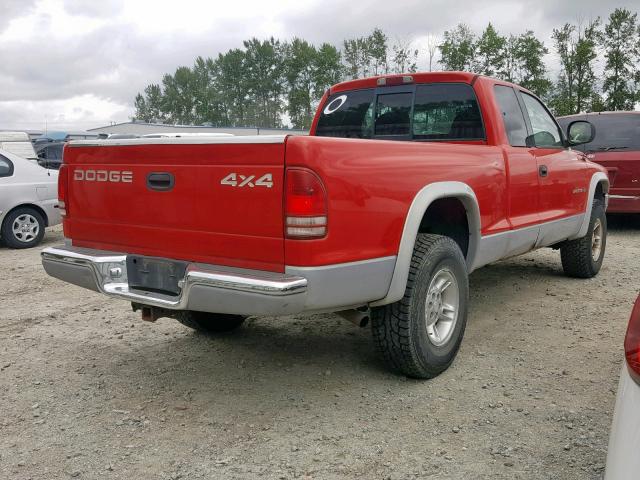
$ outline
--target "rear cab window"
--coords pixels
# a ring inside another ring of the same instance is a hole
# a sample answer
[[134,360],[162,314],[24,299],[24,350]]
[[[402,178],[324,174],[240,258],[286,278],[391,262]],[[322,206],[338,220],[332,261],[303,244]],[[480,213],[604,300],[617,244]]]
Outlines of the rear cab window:
[[392,88],[366,89],[336,93],[328,98],[321,111],[316,130],[316,136],[351,138],[367,138],[430,141],[485,141],[485,133],[479,106],[473,89],[470,85],[462,83],[433,83],[404,86],[398,91]]

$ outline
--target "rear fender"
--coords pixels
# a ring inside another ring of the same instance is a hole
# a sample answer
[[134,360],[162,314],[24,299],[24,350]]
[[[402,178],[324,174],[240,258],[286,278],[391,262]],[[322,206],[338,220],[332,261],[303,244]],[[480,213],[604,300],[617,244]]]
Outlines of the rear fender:
[[430,205],[436,200],[444,198],[455,198],[461,201],[465,208],[468,222],[470,238],[466,259],[467,269],[470,271],[477,253],[480,236],[480,214],[476,196],[472,188],[463,182],[450,181],[434,183],[423,187],[414,198],[408,212],[403,231],[396,262],[389,290],[386,296],[382,299],[371,303],[372,306],[386,305],[398,301],[403,297],[406,287],[415,242],[423,216]]

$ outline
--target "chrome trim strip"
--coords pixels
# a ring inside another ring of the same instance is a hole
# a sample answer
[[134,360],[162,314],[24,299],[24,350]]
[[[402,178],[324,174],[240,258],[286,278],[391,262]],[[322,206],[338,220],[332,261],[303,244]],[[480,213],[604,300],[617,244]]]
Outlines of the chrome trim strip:
[[220,137],[216,136],[161,138],[142,138],[111,140],[76,140],[66,143],[70,147],[101,147],[142,145],[201,144],[273,144],[284,143],[287,135],[248,135],[246,136],[224,136]]
[[[283,274],[212,266],[195,263],[189,264],[184,278],[181,282],[182,291],[179,297],[130,289],[127,282],[126,255],[109,252],[96,253],[86,249],[70,247],[65,248],[50,247],[43,250],[41,254],[45,270],[49,262],[85,267],[92,272],[97,289],[106,295],[149,305],[172,309],[188,309],[190,291],[196,286],[202,286],[217,289],[234,291],[271,297],[285,297],[307,293],[307,280],[301,277]],[[111,272],[118,268],[118,274],[113,276],[118,280],[113,280]]]
[[633,200],[640,199],[640,196],[626,195],[609,195],[609,198],[612,199],[618,199]]

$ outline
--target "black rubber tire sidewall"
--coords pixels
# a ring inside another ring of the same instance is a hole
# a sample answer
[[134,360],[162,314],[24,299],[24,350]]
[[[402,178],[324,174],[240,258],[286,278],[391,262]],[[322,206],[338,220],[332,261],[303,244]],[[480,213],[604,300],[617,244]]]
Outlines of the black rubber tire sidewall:
[[[32,208],[26,207],[19,207],[10,212],[4,219],[1,230],[3,241],[9,248],[18,249],[32,248],[38,245],[43,239],[45,232],[45,221],[41,213]],[[12,229],[12,224],[14,223],[15,219],[24,214],[28,214],[34,217],[39,224],[39,229],[38,234],[31,242],[23,242],[15,238]]]
[[[454,359],[461,343],[466,325],[468,306],[468,276],[464,257],[458,245],[451,238],[433,234],[418,234],[411,260],[407,284],[403,298],[394,303],[374,308],[371,313],[373,338],[375,346],[390,369],[413,378],[426,379],[435,377],[447,369]],[[447,343],[439,347],[434,345],[428,337],[425,315],[426,293],[433,277],[443,267],[447,267],[455,277],[459,287],[459,306],[457,323]]]
[[[431,369],[435,368],[444,370],[451,364],[460,346],[466,325],[468,302],[468,283],[466,279],[467,274],[465,265],[461,264],[452,257],[443,252],[441,254],[427,259],[420,268],[416,277],[416,286],[414,290],[410,310],[413,321],[411,323],[412,334],[410,338],[415,339],[414,346],[419,359],[424,368]],[[429,338],[426,327],[425,308],[426,293],[433,277],[441,268],[446,268],[452,272],[458,285],[459,293],[459,299],[458,316],[454,330],[448,342],[441,346],[434,345]]]
[[597,273],[600,269],[604,260],[606,247],[608,230],[606,214],[604,204],[600,201],[595,201],[593,208],[593,214],[590,223],[588,237],[591,238],[595,224],[596,219],[600,219],[602,231],[601,249],[599,258],[596,262],[590,257],[592,261],[592,267],[594,272]]
[[[599,272],[603,263],[606,249],[607,237],[607,221],[604,203],[601,199],[595,199],[592,208],[589,225],[586,233],[584,237],[566,242],[561,248],[561,257],[563,268],[566,274],[572,277],[581,278],[592,278]],[[602,228],[602,239],[600,256],[597,260],[593,260],[591,253],[593,230],[597,219],[600,220]]]

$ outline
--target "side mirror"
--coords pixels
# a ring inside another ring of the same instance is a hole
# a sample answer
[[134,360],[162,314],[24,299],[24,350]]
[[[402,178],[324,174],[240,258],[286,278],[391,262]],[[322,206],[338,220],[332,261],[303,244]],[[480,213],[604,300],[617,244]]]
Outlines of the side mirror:
[[569,146],[575,146],[591,142],[594,140],[596,132],[594,125],[587,121],[579,120],[570,123],[567,128],[567,137]]

